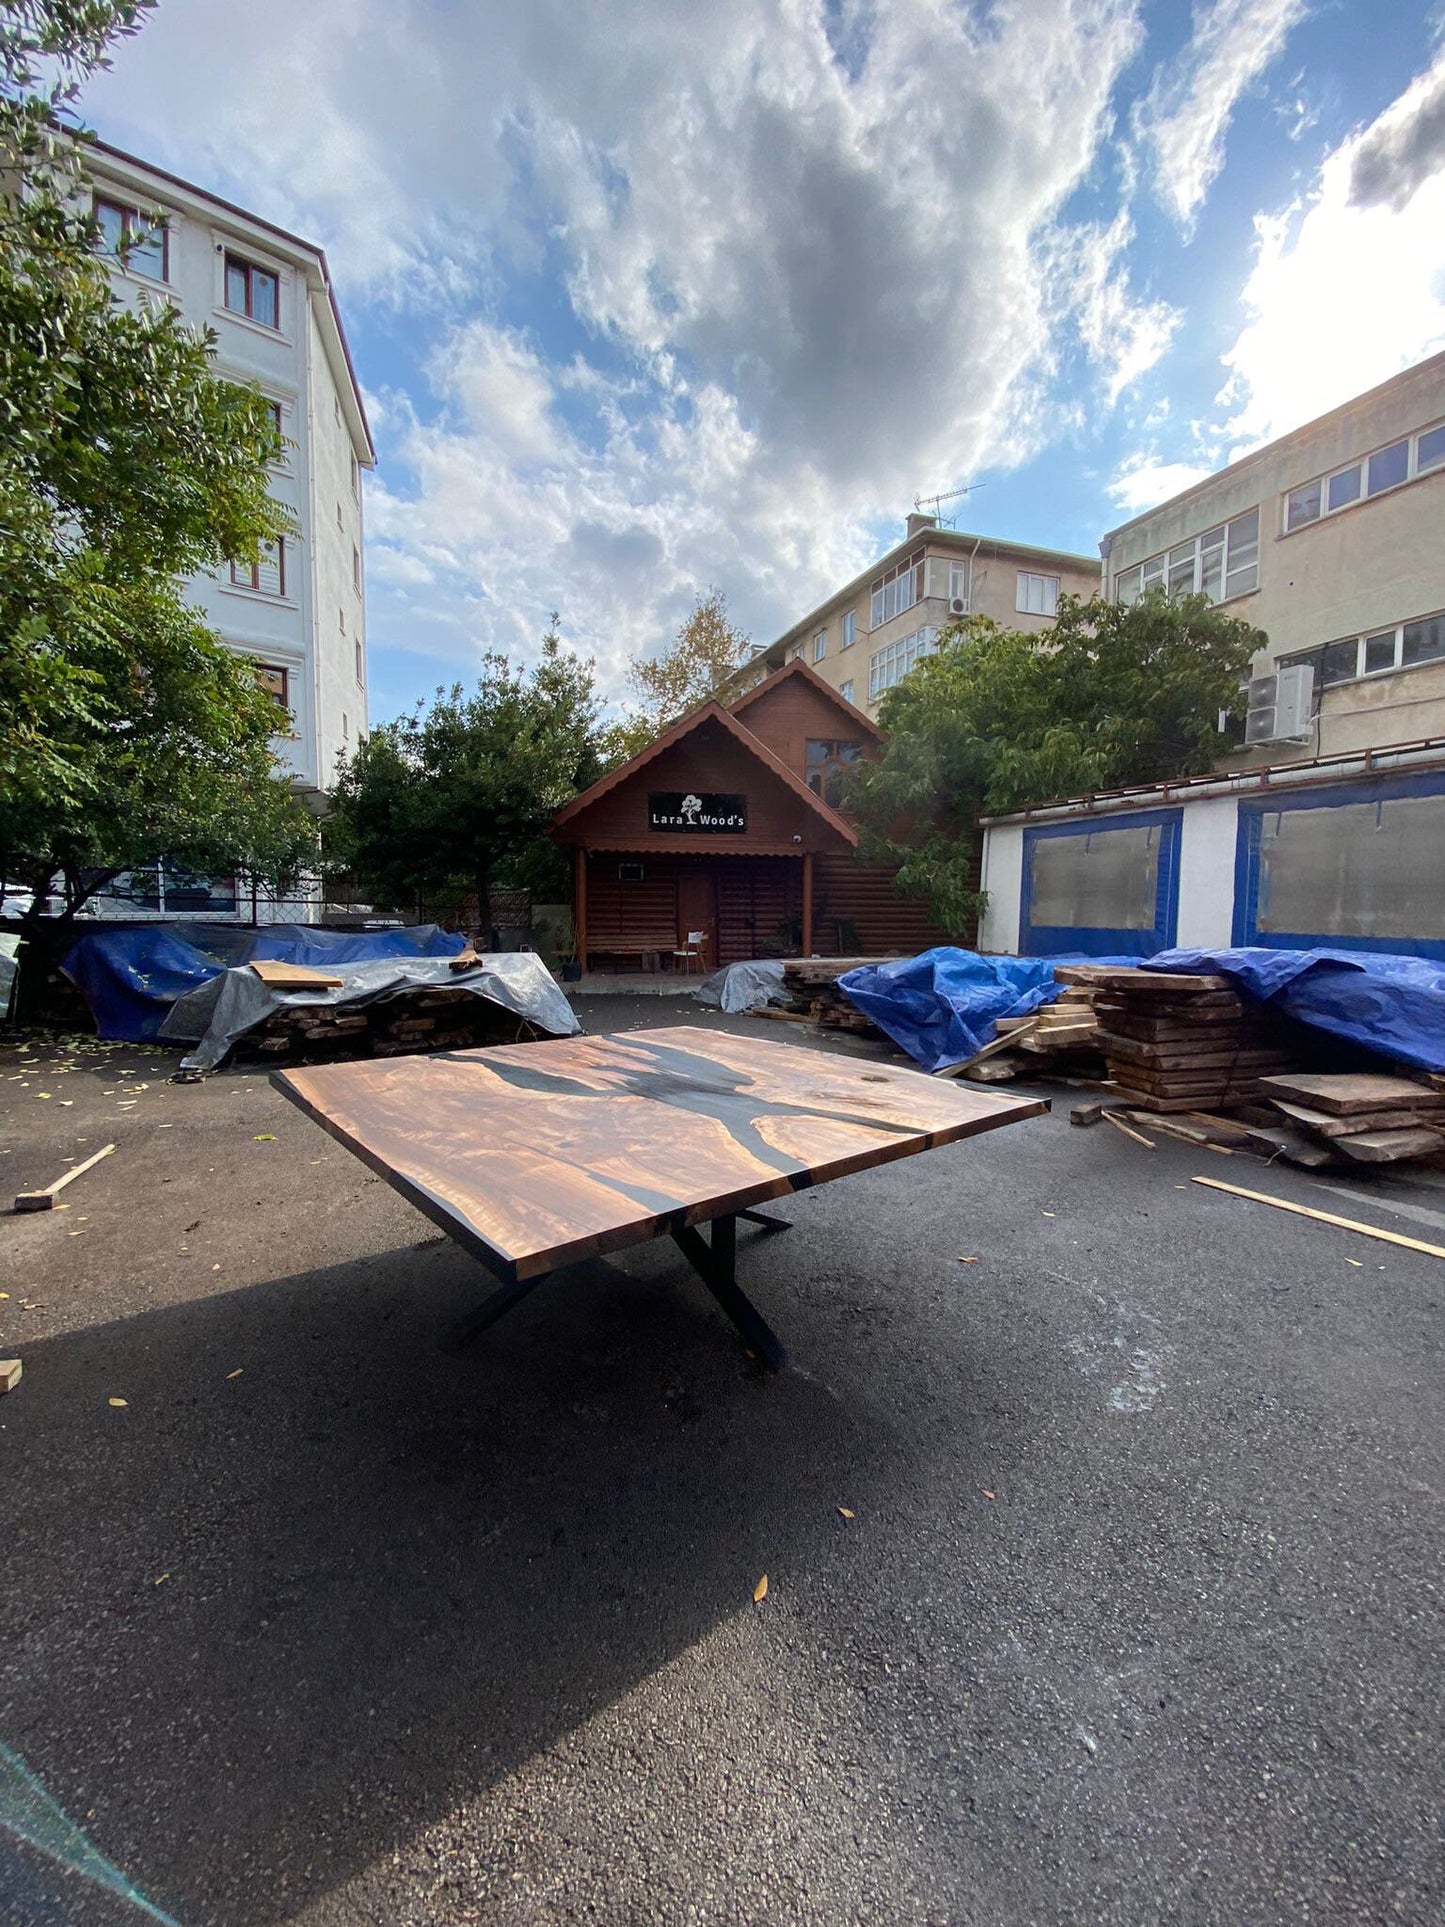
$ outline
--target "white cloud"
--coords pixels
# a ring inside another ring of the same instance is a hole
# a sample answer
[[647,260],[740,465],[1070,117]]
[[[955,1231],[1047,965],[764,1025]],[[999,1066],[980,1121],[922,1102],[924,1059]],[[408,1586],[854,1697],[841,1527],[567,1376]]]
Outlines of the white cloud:
[[1161,75],[1135,115],[1135,127],[1154,154],[1154,188],[1162,204],[1188,230],[1224,163],[1225,140],[1238,100],[1280,53],[1291,31],[1306,13],[1306,0],[1197,0],[1191,39],[1171,71]]
[[231,0],[176,0],[125,48],[89,105],[100,130],[324,243],[346,308],[372,302],[420,340],[412,370],[376,372],[383,473],[370,498],[372,635],[464,666],[478,646],[529,647],[555,606],[616,687],[625,654],[659,644],[707,582],[725,585],[743,624],[765,639],[867,559],[876,522],[947,480],[1018,462],[1058,431],[1062,414],[1044,402],[1060,339],[1076,340],[1108,403],[1164,353],[1177,317],[1130,288],[1127,223],[1080,225],[1062,211],[1111,134],[1111,90],[1141,41],[1133,0],[1003,0],[984,17],[941,0],[830,7],[821,0],[701,0],[697,5],[441,7],[419,0],[248,0],[245,45],[267,48],[265,75],[237,53]]
[[1106,493],[1127,519],[1150,510],[1203,480],[1212,472],[1211,467],[1176,461],[1162,461],[1153,456],[1138,454],[1126,461],[1107,486]]
[[1372,124],[1344,141],[1326,157],[1308,196],[1281,213],[1256,217],[1256,260],[1242,294],[1248,321],[1224,359],[1232,375],[1223,399],[1233,413],[1227,427],[1238,453],[1295,427],[1445,346],[1445,150],[1432,150],[1430,128],[1445,82],[1444,55]]

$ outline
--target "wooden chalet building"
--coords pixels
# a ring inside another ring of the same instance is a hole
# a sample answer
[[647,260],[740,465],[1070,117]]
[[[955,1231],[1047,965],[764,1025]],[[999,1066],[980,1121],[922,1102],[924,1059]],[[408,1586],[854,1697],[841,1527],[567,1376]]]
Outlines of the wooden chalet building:
[[689,932],[703,932],[701,963],[706,968],[765,955],[910,954],[943,940],[923,906],[895,894],[893,868],[857,862],[858,832],[834,806],[844,767],[879,753],[881,730],[802,661],[796,659],[727,707],[709,700],[563,807],[553,819],[552,838],[573,851],[575,946],[583,972],[596,963],[652,967],[686,946]]

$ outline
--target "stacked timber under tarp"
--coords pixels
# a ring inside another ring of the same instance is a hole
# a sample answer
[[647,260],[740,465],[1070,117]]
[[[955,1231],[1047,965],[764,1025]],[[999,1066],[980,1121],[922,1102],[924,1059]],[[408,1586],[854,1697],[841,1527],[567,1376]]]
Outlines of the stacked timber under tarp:
[[1138,1108],[1165,1114],[1247,1103],[1259,1099],[1261,1078],[1297,1064],[1300,1043],[1288,1024],[1239,992],[1225,975],[1168,973],[1137,968],[1060,964],[1055,973],[1059,980],[1091,989],[1109,1083]]
[[876,957],[784,959],[784,988],[790,999],[784,1011],[763,1011],[761,1015],[790,1017],[814,1022],[825,1028],[844,1030],[864,1036],[881,1037],[882,1033],[848,999],[838,985],[838,978],[854,969],[888,960]]
[[462,1050],[534,1040],[549,1033],[517,1015],[464,990],[419,987],[352,1010],[342,1006],[284,1006],[274,1011],[260,1027],[237,1040],[237,1054],[292,1062],[332,1056],[386,1057],[449,1049]]

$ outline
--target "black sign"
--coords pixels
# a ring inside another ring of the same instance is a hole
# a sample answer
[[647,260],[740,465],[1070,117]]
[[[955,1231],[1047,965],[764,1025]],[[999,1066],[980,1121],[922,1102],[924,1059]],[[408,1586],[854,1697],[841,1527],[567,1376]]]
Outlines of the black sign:
[[735,834],[747,832],[747,808],[745,795],[686,791],[650,793],[648,801],[649,829],[656,831]]

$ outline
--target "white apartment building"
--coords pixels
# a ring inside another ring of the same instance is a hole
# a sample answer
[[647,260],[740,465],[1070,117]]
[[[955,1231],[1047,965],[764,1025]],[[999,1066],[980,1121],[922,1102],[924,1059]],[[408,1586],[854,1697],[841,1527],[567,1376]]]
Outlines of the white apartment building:
[[287,449],[272,478],[273,495],[289,510],[296,531],[255,565],[191,578],[188,593],[227,644],[250,659],[282,715],[276,747],[298,790],[319,813],[339,755],[353,748],[368,725],[362,474],[375,466],[375,452],[323,250],[175,176],[98,141],[84,150],[96,217],[111,253],[114,284],[124,299],[171,302],[189,325],[214,331],[218,375],[258,386],[270,402]]

